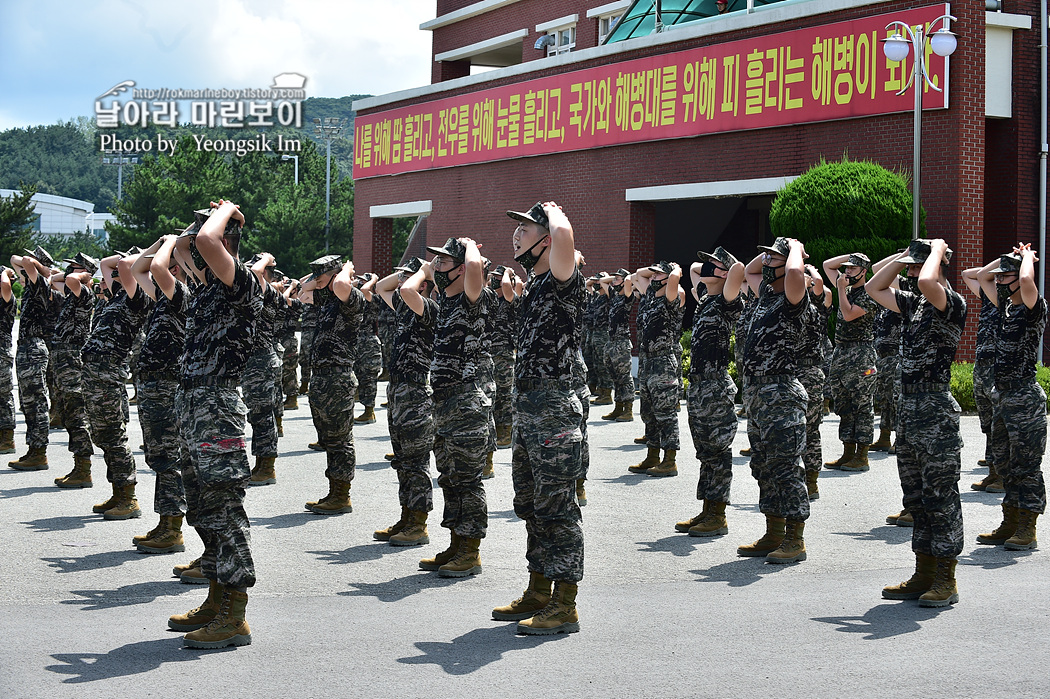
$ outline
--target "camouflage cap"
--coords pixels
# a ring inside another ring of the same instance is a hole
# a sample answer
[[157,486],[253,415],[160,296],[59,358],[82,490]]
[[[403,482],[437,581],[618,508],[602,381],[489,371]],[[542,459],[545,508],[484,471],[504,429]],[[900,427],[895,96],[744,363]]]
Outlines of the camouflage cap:
[[1022,260],[1020,256],[1012,253],[1006,254],[1000,256],[998,265],[995,269],[989,270],[989,273],[995,274],[1006,273],[1004,274],[1019,273]]
[[523,222],[529,222],[537,224],[549,230],[549,222],[548,217],[543,207],[542,202],[538,202],[527,212],[518,212],[509,210],[506,212],[508,216],[515,220]]
[[[904,257],[898,258],[897,262],[904,264],[922,264],[927,260],[931,252],[931,245],[929,239],[916,239],[911,242]],[[953,252],[950,248],[946,250],[942,264],[949,264]]]
[[631,274],[626,268],[621,268],[614,272],[612,276],[618,276],[622,278],[625,278]]
[[790,244],[787,238],[783,237],[777,237],[771,246],[765,246],[761,245],[757,246],[757,250],[785,257],[788,257],[790,252]]
[[659,273],[670,274],[672,270],[672,264],[666,261],[660,261],[648,267],[648,269],[654,272]]
[[426,250],[436,255],[443,255],[451,258],[455,261],[462,263],[464,261],[466,250],[464,245],[457,238],[449,237],[443,247],[437,247],[427,246]]
[[313,280],[329,272],[336,271],[342,267],[342,262],[340,256],[332,254],[324,256],[315,260],[310,263],[311,275],[307,278],[307,282]]
[[862,253],[853,253],[849,255],[848,259],[843,266],[850,266],[861,267],[865,269],[870,269],[871,263],[870,258],[866,255]]
[[722,246],[718,246],[711,254],[704,251],[697,251],[698,258],[704,261],[711,262],[716,264],[727,270],[739,261],[737,258],[727,251]]
[[394,270],[398,272],[406,272],[412,274],[419,271],[424,261],[418,257],[409,258],[403,265],[395,267]]
[[[219,209],[210,209],[202,209],[194,211],[196,231],[199,231],[203,226],[205,221]],[[225,227],[224,235],[234,237],[240,235],[241,229],[241,223],[231,216]]]
[[62,260],[68,267],[74,265],[84,269],[93,275],[99,269],[99,261],[79,251],[74,257]]
[[[248,264],[249,267],[254,266],[254,264],[261,260],[265,252],[256,253],[249,261]],[[276,268],[276,261],[271,259],[271,263],[266,268]]]
[[35,259],[43,265],[47,267],[53,267],[55,264],[55,260],[43,247],[38,245],[34,250],[25,249],[24,251],[26,255]]
[[505,265],[498,265],[490,271],[489,275],[495,277],[502,278],[506,270]]

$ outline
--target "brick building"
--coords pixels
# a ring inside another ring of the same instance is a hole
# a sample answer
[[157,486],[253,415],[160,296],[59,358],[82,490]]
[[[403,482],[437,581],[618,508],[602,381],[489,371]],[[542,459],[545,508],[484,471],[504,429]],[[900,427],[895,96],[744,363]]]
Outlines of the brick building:
[[[453,235],[469,235],[485,245],[483,253],[500,262],[511,260],[509,208],[524,210],[538,200],[555,199],[568,213],[590,270],[639,267],[656,259],[674,259],[684,266],[696,259],[695,251],[721,244],[743,258],[769,238],[768,210],[776,190],[821,159],[871,159],[891,169],[912,169],[913,90],[897,97],[912,65],[892,64],[883,56],[880,40],[890,19],[924,25],[950,10],[959,47],[947,62],[929,54],[931,74],[948,90],[924,92],[922,195],[929,235],[945,238],[956,251],[954,274],[1002,252],[1019,239],[1036,242],[1038,232],[1039,92],[1039,4],[1033,0],[1003,0],[994,12],[977,2],[949,4],[894,0],[752,0],[730,0],[728,13],[718,15],[714,0],[664,1],[663,31],[653,33],[652,0],[436,0],[436,16],[420,26],[433,33],[432,85],[355,102],[355,262],[359,269],[390,270],[393,218],[419,217],[412,252]],[[966,344],[971,345],[976,322],[969,323]]]

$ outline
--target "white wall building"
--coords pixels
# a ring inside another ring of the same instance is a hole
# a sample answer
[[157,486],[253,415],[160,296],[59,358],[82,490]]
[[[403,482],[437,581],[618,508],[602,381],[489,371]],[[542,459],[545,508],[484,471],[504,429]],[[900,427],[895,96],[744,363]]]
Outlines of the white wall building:
[[[102,227],[104,219],[99,217],[113,217],[108,214],[94,214],[94,204],[90,202],[42,193],[37,193],[31,198],[35,205],[34,210],[37,216],[32,226],[35,232],[43,236],[58,235],[71,236],[89,229],[89,217],[94,217],[91,227],[92,231]],[[8,198],[19,192],[16,190],[0,189],[0,197]]]

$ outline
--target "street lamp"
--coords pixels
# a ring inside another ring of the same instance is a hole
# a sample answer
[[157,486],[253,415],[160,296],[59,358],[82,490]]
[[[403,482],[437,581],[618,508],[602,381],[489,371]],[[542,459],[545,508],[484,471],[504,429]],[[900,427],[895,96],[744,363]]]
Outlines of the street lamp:
[[284,161],[290,160],[294,160],[294,182],[297,187],[299,182],[298,171],[298,162],[299,156],[293,155],[284,154],[280,157]]
[[907,39],[899,32],[883,40],[884,53],[888,60],[898,62],[905,60],[909,53],[909,46],[915,50],[915,56],[913,73],[908,82],[897,94],[903,95],[911,85],[914,90],[914,123],[913,146],[913,225],[912,240],[919,238],[921,127],[922,96],[924,84],[939,92],[943,92],[929,77],[926,67],[925,50],[928,41],[931,49],[939,56],[946,57],[954,53],[957,46],[956,35],[948,30],[948,20],[957,21],[956,17],[945,14],[929,23],[931,27],[938,22],[943,20],[943,27],[931,35],[926,34],[923,26],[914,28],[900,21],[893,21],[885,28],[900,27],[907,35]]
[[327,160],[326,171],[326,203],[325,250],[327,255],[330,245],[330,220],[331,146],[332,139],[339,136],[347,124],[347,118],[340,119],[333,117],[328,117],[323,120],[314,117],[315,134],[326,141]]
[[126,156],[122,153],[112,156],[103,156],[101,160],[102,164],[107,165],[118,165],[118,186],[117,199],[119,202],[122,198],[122,169],[124,164],[134,165],[139,163],[139,155]]

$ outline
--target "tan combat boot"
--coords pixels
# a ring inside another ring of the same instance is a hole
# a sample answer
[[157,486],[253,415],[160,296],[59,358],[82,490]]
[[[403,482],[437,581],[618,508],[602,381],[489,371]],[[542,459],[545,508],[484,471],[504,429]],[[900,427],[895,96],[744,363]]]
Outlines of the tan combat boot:
[[256,466],[252,471],[250,479],[248,483],[249,486],[262,486],[276,483],[275,464],[276,457],[272,456],[256,456]]
[[621,401],[617,401],[613,410],[609,414],[603,415],[601,419],[604,420],[615,421],[623,414],[624,410],[624,405]]
[[707,514],[687,530],[690,537],[710,537],[728,534],[727,520],[725,514],[727,502],[705,500],[704,510]]
[[452,531],[450,544],[447,549],[435,555],[433,558],[420,560],[419,564],[419,568],[423,570],[434,571],[438,571],[440,567],[446,564],[455,558],[462,541],[458,534]]
[[820,498],[818,483],[819,471],[806,470],[806,482],[809,501],[815,500]]
[[184,635],[184,645],[191,648],[204,649],[216,649],[225,647],[250,645],[252,641],[249,627],[245,620],[245,610],[248,598],[247,593],[228,588],[224,588],[218,612],[214,618],[203,627]]
[[659,447],[649,447],[646,458],[640,464],[629,466],[628,471],[632,473],[642,474],[646,473],[650,469],[661,464]]
[[14,442],[14,429],[4,429],[0,431],[0,454],[15,453],[16,449]]
[[156,553],[154,554],[181,552],[185,550],[182,529],[183,515],[161,517],[161,528],[148,538],[135,543],[138,551],[145,553]]
[[463,577],[483,573],[479,551],[481,539],[461,538],[458,550],[454,558],[437,569],[440,577]]
[[496,425],[496,443],[498,448],[503,448],[511,445],[512,435],[512,425]]
[[[1001,477],[998,474],[994,464],[988,463],[989,473],[986,477],[979,481],[971,484],[971,489],[976,491],[993,492],[1000,492],[1004,491]],[[993,485],[996,489],[992,490],[988,488]],[[1002,491],[998,490],[1002,487]]]
[[299,395],[309,395],[309,379],[302,379],[299,390]]
[[915,571],[909,579],[899,584],[885,587],[882,592],[882,598],[896,600],[907,600],[916,599],[930,590],[934,583],[937,559],[932,556],[916,552],[916,562]]
[[839,469],[844,464],[851,460],[856,453],[857,447],[857,443],[851,443],[843,442],[844,452],[840,458],[830,462],[825,462],[825,468],[834,469]]
[[317,514],[330,515],[352,512],[352,505],[349,495],[351,485],[350,481],[342,481],[329,478],[330,486],[329,493],[319,501],[306,502],[306,509]]
[[688,533],[689,529],[701,522],[708,514],[709,501],[704,499],[702,511],[698,514],[690,519],[678,522],[675,525],[675,531],[682,533]]
[[362,414],[353,419],[355,424],[372,424],[376,422],[376,418],[374,410],[374,407],[366,406]]
[[643,435],[642,437],[634,438],[633,443],[638,444],[644,445],[648,444],[649,439],[647,435]]
[[135,483],[128,483],[120,486],[115,486],[115,495],[116,499],[111,508],[106,510],[102,513],[105,520],[123,520],[141,517],[142,513],[135,495]]
[[786,522],[785,518],[766,515],[766,532],[760,539],[750,544],[738,547],[737,552],[738,556],[747,557],[764,557],[776,550],[785,539],[786,529]]
[[578,584],[558,581],[554,585],[550,603],[543,609],[530,618],[520,621],[517,626],[517,632],[528,635],[551,635],[561,633],[574,633],[580,631],[579,618],[575,602],[578,590]]
[[612,390],[608,388],[600,388],[598,394],[595,399],[591,401],[591,404],[596,406],[613,404]]
[[118,492],[116,484],[111,484],[112,490],[112,495],[107,500],[92,506],[92,512],[101,514],[110,509],[115,505],[118,500]]
[[892,444],[890,436],[890,431],[880,427],[879,437],[876,442],[872,443],[870,446],[870,451],[883,452],[888,452]]
[[201,559],[198,558],[186,564],[178,564],[173,567],[173,577],[181,578],[182,574],[191,569],[196,568],[200,569]]
[[842,471],[851,472],[866,472],[870,468],[868,456],[869,446],[865,444],[857,444],[855,447],[855,453],[850,459],[839,466]]
[[586,506],[588,501],[585,486],[586,479],[576,479],[576,495],[578,507]]
[[941,607],[956,603],[959,599],[955,576],[957,560],[953,558],[936,558],[934,581],[930,589],[919,597],[919,605],[926,607]]
[[60,488],[91,488],[93,485],[91,474],[91,459],[90,455],[74,455],[74,465],[73,469],[70,473],[63,477],[54,479],[55,485]]
[[399,533],[404,529],[408,522],[409,512],[408,508],[402,507],[400,518],[396,523],[384,529],[378,530],[373,533],[373,539],[379,541],[388,541],[394,535]]
[[288,396],[285,401],[283,407],[286,410],[296,410],[299,408],[297,400],[297,395],[293,393],[293,394]]
[[632,422],[634,418],[633,415],[633,401],[626,401],[622,403],[623,411],[620,416],[614,418],[614,421],[619,422]]
[[46,451],[46,447],[29,447],[26,454],[19,458],[18,460],[9,462],[9,467],[16,470],[23,471],[32,471],[45,470],[49,469]]
[[192,631],[202,628],[214,619],[218,614],[224,590],[224,586],[215,581],[209,581],[209,591],[204,603],[184,614],[173,615],[169,617],[168,626],[171,630],[182,631]]
[[1028,550],[1037,548],[1036,523],[1039,513],[1028,510],[1017,509],[1018,519],[1015,533],[1004,542],[1004,548],[1008,550]]
[[914,527],[914,518],[910,511],[906,509],[902,509],[898,514],[891,515],[886,517],[886,523],[892,525],[903,527]]
[[803,536],[805,523],[801,521],[786,520],[785,536],[779,547],[766,555],[766,562],[776,564],[784,564],[805,561],[807,557]]
[[521,596],[508,605],[494,608],[491,615],[494,620],[513,621],[528,619],[544,609],[550,603],[552,595],[552,582],[539,573],[530,572],[529,584]]
[[489,452],[486,458],[486,462],[483,468],[481,479],[484,480],[495,478],[494,463],[494,452]]
[[389,544],[392,546],[414,546],[428,544],[430,541],[426,525],[428,514],[426,511],[418,511],[408,510],[408,521],[403,529],[389,538]]
[[161,515],[158,524],[144,535],[135,535],[131,538],[134,546],[141,542],[153,538],[158,532],[163,531],[166,527],[166,516]]
[[280,438],[284,437],[283,424],[283,416],[276,416],[275,419],[276,428],[277,436]]
[[1003,517],[1003,521],[993,532],[977,535],[977,542],[982,544],[997,545],[1002,545],[1017,532],[1019,520],[1019,513],[1018,509],[1010,505],[1002,504]]
[[206,584],[209,582],[208,578],[204,575],[198,559],[198,565],[183,572],[179,577],[182,584]]
[[668,449],[664,453],[664,458],[657,466],[648,470],[646,474],[652,477],[671,477],[679,475],[676,463],[676,450]]

